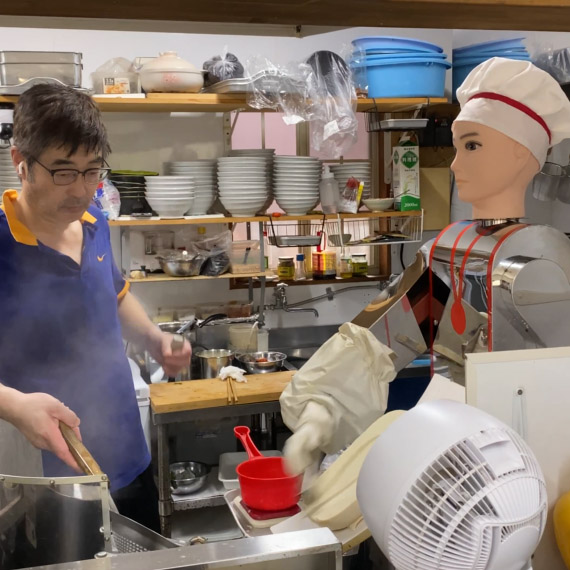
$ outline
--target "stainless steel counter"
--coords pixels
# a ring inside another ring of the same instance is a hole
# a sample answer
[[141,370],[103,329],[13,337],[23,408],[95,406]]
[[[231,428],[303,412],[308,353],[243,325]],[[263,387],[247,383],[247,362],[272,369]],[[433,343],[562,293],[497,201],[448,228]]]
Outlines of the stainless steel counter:
[[100,559],[37,567],[33,570],[182,570],[191,569],[196,570],[240,568],[251,570],[342,570],[342,558],[341,545],[329,529],[318,529],[206,544],[200,544],[168,550],[131,554],[124,554]]

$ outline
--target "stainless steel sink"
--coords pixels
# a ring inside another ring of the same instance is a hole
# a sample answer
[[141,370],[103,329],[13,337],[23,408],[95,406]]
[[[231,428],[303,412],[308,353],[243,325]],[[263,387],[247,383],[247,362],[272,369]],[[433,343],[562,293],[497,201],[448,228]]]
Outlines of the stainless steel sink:
[[328,325],[324,326],[271,329],[269,335],[269,349],[284,352],[287,356],[285,368],[291,370],[299,369],[317,350],[324,343],[333,335],[338,331],[339,325]]

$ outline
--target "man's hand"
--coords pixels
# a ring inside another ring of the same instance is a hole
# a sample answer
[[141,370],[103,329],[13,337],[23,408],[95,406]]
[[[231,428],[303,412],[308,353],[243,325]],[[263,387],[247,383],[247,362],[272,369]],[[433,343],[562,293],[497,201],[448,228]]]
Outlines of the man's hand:
[[79,473],[83,473],[72,455],[59,429],[59,420],[73,428],[81,440],[79,429],[80,421],[76,414],[56,398],[44,393],[36,393],[28,394],[12,391],[10,409],[5,418],[11,423],[37,448],[53,452],[57,457]]
[[160,331],[156,338],[151,354],[156,361],[161,365],[166,375],[170,377],[176,376],[181,370],[189,365],[192,352],[190,343],[185,338],[182,347],[178,348],[172,349],[172,343],[174,335]]

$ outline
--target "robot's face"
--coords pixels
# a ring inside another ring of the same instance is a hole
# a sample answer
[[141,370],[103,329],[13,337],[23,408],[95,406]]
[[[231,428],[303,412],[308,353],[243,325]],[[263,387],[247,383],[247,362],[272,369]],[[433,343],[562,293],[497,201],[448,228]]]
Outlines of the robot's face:
[[518,184],[519,175],[529,157],[529,151],[519,143],[500,132],[487,126],[467,121],[455,121],[452,126],[454,147],[456,148],[456,156],[451,166],[455,176],[459,197],[463,201],[473,204],[487,200]]

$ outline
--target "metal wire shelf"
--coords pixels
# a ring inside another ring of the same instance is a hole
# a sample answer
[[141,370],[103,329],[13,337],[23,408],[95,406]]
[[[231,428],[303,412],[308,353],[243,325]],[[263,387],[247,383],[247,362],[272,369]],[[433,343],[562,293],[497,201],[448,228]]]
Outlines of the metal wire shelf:
[[423,210],[419,216],[394,216],[389,218],[371,219],[342,219],[339,215],[338,219],[327,220],[325,224],[325,231],[328,247],[368,246],[420,242],[423,234]]
[[326,217],[324,215],[322,219],[314,220],[302,220],[294,222],[282,222],[274,223],[272,218],[269,219],[269,223],[266,225],[269,245],[279,248],[302,247],[316,247],[320,245],[324,234]]

